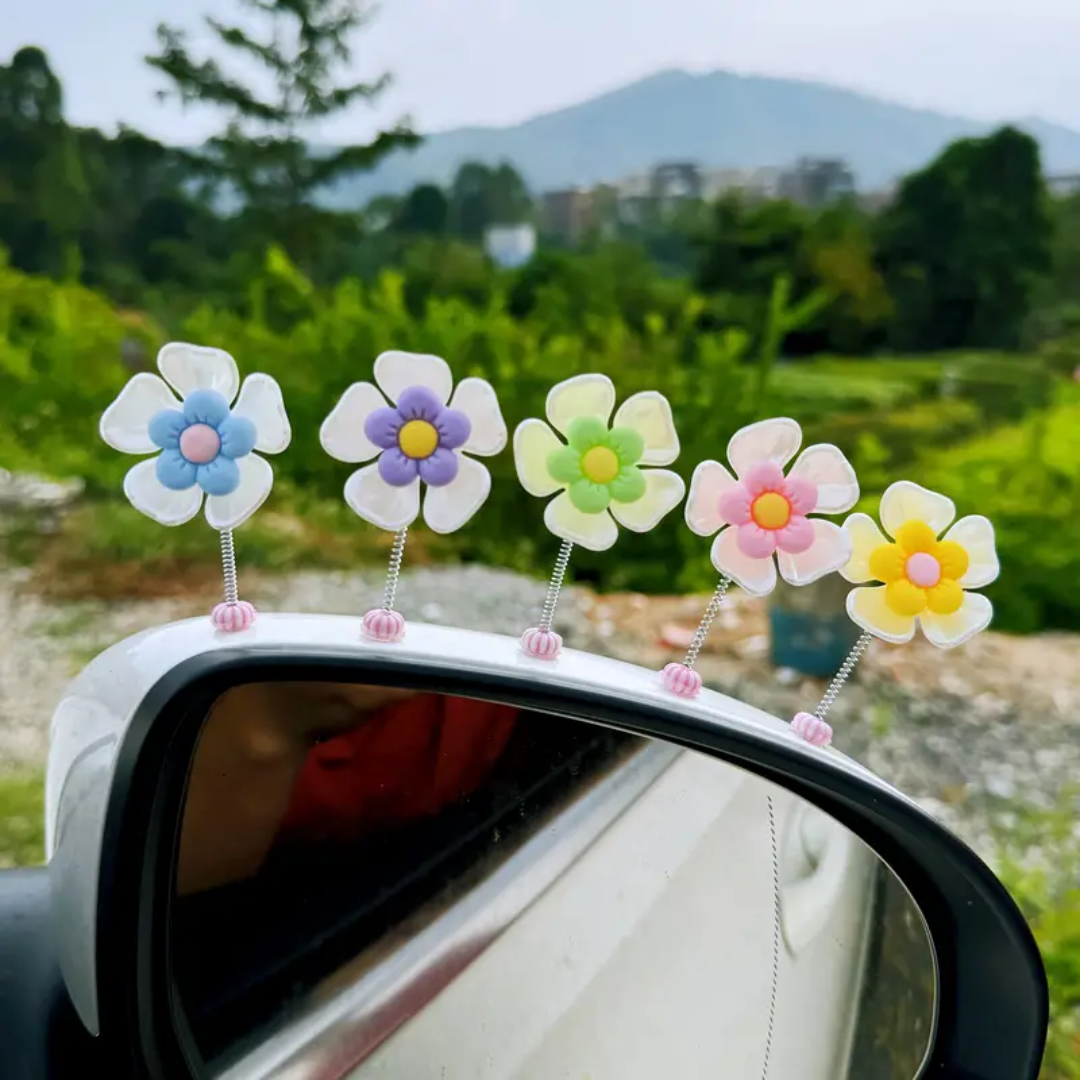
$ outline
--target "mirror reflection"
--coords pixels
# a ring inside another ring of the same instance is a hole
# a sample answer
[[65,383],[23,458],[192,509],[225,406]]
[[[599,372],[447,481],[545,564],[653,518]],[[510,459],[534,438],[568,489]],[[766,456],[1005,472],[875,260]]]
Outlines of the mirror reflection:
[[170,944],[177,1027],[206,1076],[431,1080],[546,1080],[561,1076],[614,1080],[764,1075],[776,1078],[912,1080],[918,1074],[933,1026],[936,982],[931,948],[918,912],[901,884],[855,836],[804,800],[716,759],[588,723],[488,701],[350,683],[272,683],[236,686],[217,701],[205,722],[190,770],[176,868]]

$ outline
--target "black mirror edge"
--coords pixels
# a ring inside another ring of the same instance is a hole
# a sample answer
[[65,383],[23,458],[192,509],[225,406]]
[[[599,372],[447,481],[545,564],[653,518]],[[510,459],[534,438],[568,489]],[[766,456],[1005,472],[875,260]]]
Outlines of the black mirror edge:
[[383,655],[360,658],[297,650],[292,656],[232,648],[196,656],[175,667],[150,690],[131,721],[119,750],[102,841],[97,937],[98,980],[102,1036],[119,1056],[132,1059],[133,1074],[172,1079],[205,1074],[197,1054],[172,1013],[167,937],[177,825],[188,769],[203,719],[211,703],[229,687],[252,680],[338,679],[486,697],[597,723],[702,751],[781,786],[821,808],[867,843],[900,879],[923,914],[934,947],[939,975],[936,1032],[920,1076],[953,1080],[1036,1080],[1045,1046],[1049,1010],[1046,974],[1034,938],[1015,902],[987,866],[964,843],[911,802],[817,756],[729,725],[717,726],[672,702],[621,700],[609,693],[571,691],[527,676],[462,674],[448,667]]

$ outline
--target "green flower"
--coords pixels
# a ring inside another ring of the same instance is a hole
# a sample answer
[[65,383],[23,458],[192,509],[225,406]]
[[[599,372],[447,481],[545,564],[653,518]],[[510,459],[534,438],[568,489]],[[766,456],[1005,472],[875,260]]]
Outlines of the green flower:
[[568,431],[568,445],[550,453],[547,460],[548,471],[553,479],[566,485],[570,500],[579,511],[590,514],[602,513],[613,502],[624,504],[634,503],[646,493],[646,477],[637,465],[644,453],[644,439],[637,431],[627,427],[614,427],[609,431],[605,422],[594,416],[584,416],[573,420]]

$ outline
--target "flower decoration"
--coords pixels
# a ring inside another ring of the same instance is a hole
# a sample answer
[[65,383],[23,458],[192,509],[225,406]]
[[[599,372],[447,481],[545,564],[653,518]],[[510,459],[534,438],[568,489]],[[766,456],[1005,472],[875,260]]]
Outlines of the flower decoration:
[[993,606],[984,595],[966,590],[981,588],[995,580],[1000,572],[992,523],[983,516],[971,515],[956,521],[955,505],[947,497],[905,480],[890,485],[880,500],[880,518],[887,537],[869,515],[859,513],[851,515],[842,526],[851,543],[852,557],[840,572],[848,581],[858,584],[875,581],[881,584],[853,589],[847,597],[847,612],[855,623],[877,638],[898,644],[912,640],[918,626],[932,645],[949,649],[963,643],[990,624]]
[[859,489],[854,470],[840,449],[827,443],[804,448],[786,476],[783,469],[798,453],[803,437],[799,424],[790,418],[773,418],[744,427],[731,438],[727,451],[735,476],[721,462],[705,461],[695,469],[685,512],[687,525],[700,536],[716,535],[710,555],[716,569],[752,595],[765,596],[776,586],[776,564],[784,580],[793,585],[806,585],[842,567],[851,557],[850,541],[838,525],[810,514],[836,514],[849,510],[858,501]]
[[501,451],[507,442],[507,431],[494,389],[484,379],[465,378],[454,388],[451,370],[445,361],[437,356],[394,351],[381,354],[374,363],[375,384],[356,382],[345,393],[322,425],[319,438],[328,455],[347,463],[373,462],[354,472],[345,485],[345,500],[358,516],[383,529],[396,532],[410,525],[420,513],[420,483],[426,485],[423,510],[424,523],[436,533],[450,533],[464,526],[480,508],[490,493],[491,479],[488,469],[468,455],[491,456]]
[[278,383],[266,374],[251,374],[241,386],[238,368],[232,356],[222,350],[172,342],[161,349],[157,361],[161,376],[145,372],[134,375],[99,421],[101,437],[114,449],[133,455],[158,454],[130,469],[124,480],[124,494],[137,509],[162,525],[177,526],[195,518],[205,500],[207,521],[217,530],[233,529],[248,519],[266,500],[273,486],[273,468],[257,452],[280,454],[290,443],[291,431]]
[[[679,456],[679,442],[668,401],[659,393],[648,391],[630,396],[613,416],[617,394],[611,380],[602,375],[590,374],[572,378],[554,386],[547,397],[546,412],[549,423],[531,418],[518,425],[514,440],[515,463],[521,484],[531,494],[540,498],[559,493],[545,508],[545,525],[559,538],[595,551],[607,550],[617,541],[619,524],[635,532],[647,532],[681,501],[686,487],[676,472],[651,467],[670,464]],[[556,432],[567,438],[563,444]]]

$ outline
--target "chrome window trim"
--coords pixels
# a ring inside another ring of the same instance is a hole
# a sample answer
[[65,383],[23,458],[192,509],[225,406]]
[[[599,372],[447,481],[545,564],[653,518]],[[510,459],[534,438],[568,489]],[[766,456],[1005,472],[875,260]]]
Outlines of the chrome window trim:
[[591,845],[686,752],[670,744],[653,743],[594,785],[530,839],[487,878],[404,945],[328,1000],[315,1005],[216,1076],[225,1080],[342,1080],[378,1048],[391,1034],[426,1005],[489,947],[588,850]]

